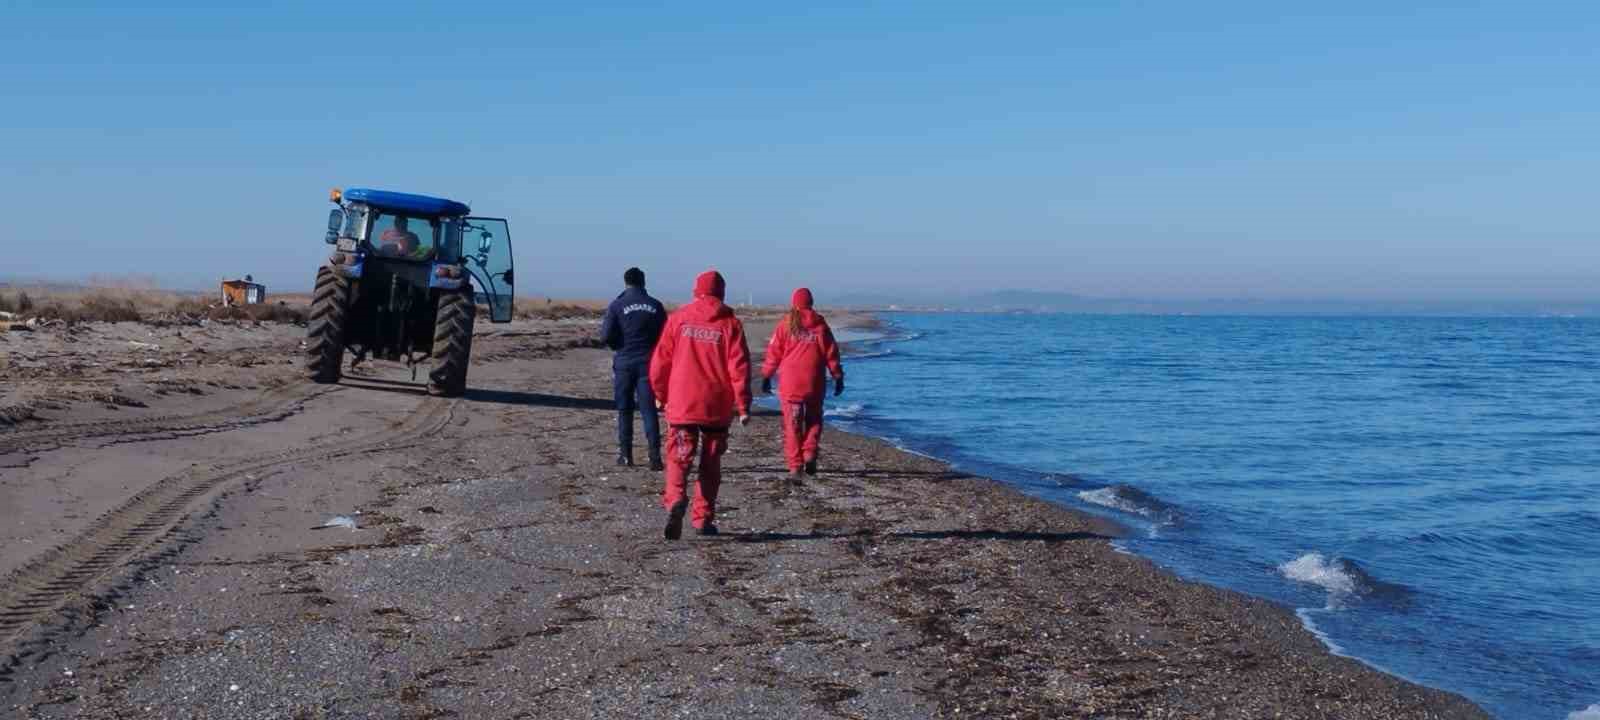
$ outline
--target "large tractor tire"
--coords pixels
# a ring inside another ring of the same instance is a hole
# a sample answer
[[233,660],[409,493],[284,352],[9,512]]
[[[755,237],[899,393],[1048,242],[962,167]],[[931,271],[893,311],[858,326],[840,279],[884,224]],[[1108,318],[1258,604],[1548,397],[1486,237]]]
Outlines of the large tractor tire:
[[464,291],[441,293],[437,302],[434,342],[428,390],[431,395],[454,397],[464,394],[470,357],[474,322],[477,311],[472,291],[468,289]]
[[310,380],[317,383],[335,383],[341,378],[341,367],[345,349],[345,331],[350,302],[350,282],[324,265],[318,270],[313,301],[308,324],[307,351],[307,373]]

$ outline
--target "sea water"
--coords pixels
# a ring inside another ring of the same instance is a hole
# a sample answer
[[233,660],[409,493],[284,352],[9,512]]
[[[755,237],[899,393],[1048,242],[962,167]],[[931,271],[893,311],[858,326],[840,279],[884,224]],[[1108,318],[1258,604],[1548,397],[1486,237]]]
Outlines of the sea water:
[[1407,679],[1464,694],[1502,719],[1600,720],[1600,321],[1584,319],[1299,318],[938,314],[890,314],[888,336],[853,338],[846,396],[828,401],[827,420],[1013,485],[1034,496],[1118,518],[1133,531],[1119,546],[1184,575],[1289,605],[1330,648]]

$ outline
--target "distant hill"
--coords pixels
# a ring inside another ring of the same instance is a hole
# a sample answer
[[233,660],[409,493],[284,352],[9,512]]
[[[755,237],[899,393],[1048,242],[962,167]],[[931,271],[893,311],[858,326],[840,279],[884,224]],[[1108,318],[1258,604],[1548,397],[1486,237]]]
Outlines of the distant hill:
[[968,308],[1021,311],[1091,311],[1105,308],[1109,301],[1085,297],[1071,293],[1023,290],[1001,290],[981,293],[967,296],[961,304]]

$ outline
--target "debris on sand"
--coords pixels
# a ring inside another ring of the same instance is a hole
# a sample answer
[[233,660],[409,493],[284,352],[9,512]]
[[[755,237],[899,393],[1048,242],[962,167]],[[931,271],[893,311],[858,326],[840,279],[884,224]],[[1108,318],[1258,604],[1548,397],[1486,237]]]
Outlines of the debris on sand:
[[22,423],[35,417],[35,410],[31,405],[18,403],[10,405],[0,405],[0,427],[5,427]]
[[340,515],[333,518],[321,525],[311,528],[319,530],[323,529],[344,527],[354,531],[359,529],[357,522],[353,517]]

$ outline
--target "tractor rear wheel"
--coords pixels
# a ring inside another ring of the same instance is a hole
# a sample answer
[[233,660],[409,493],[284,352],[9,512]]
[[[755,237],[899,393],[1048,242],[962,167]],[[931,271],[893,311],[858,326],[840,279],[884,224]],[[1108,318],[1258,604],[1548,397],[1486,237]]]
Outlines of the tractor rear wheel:
[[449,397],[460,396],[465,390],[476,309],[472,289],[441,293],[437,302],[434,342],[428,390],[430,394]]
[[345,348],[345,328],[349,305],[350,283],[327,266],[318,269],[313,301],[308,323],[307,352],[307,371],[309,379],[316,383],[335,383],[341,378],[341,366]]

